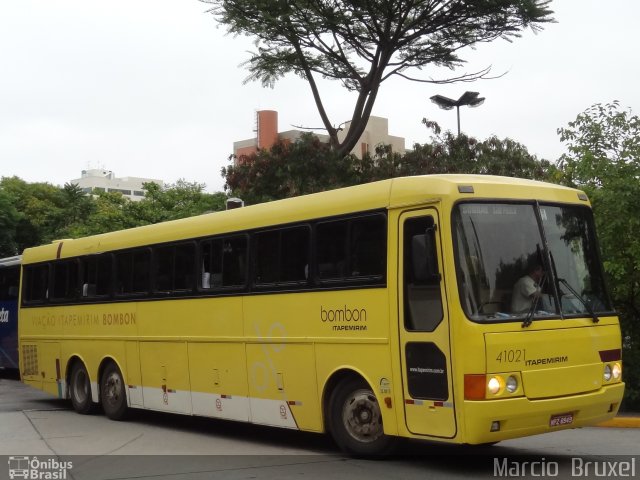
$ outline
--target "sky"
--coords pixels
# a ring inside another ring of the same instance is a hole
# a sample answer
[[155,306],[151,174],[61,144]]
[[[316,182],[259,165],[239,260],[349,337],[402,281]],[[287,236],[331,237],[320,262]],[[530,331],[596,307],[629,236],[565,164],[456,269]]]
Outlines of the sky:
[[[290,74],[270,89],[255,82],[244,84],[247,72],[242,65],[253,45],[249,38],[230,36],[207,10],[209,6],[196,0],[0,0],[0,176],[17,176],[29,182],[49,182],[58,186],[80,177],[82,169],[103,168],[113,171],[117,177],[147,177],[174,184],[178,179],[206,184],[207,192],[223,190],[222,167],[228,165],[234,142],[254,137],[256,110],[278,110],[280,131],[289,130],[295,125],[317,127],[322,125],[306,81]],[[389,119],[389,133],[406,138],[406,146],[428,142],[431,134],[420,121],[425,117],[439,123],[443,129],[456,131],[456,112],[441,110],[428,99],[437,93],[455,99],[467,90],[478,91],[487,101],[476,109],[461,108],[462,131],[481,140],[493,135],[518,141],[539,158],[555,161],[566,150],[556,132],[593,104],[616,100],[640,116],[640,63],[637,28],[640,6],[638,0],[554,0],[551,4],[557,23],[549,24],[539,34],[527,30],[512,42],[500,40],[462,52],[467,64],[453,75],[475,71],[490,65],[497,79],[437,86],[395,78],[383,83],[372,114]],[[350,118],[354,98],[336,82],[320,81],[321,92],[332,123],[337,125]],[[422,72],[428,77],[437,73],[427,69]]]

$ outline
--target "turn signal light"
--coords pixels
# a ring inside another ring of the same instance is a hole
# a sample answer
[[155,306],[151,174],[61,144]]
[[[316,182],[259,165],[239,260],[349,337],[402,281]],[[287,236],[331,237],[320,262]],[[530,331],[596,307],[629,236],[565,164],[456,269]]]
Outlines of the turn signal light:
[[466,400],[481,400],[485,399],[486,385],[486,375],[482,374],[465,374],[464,379],[464,396]]

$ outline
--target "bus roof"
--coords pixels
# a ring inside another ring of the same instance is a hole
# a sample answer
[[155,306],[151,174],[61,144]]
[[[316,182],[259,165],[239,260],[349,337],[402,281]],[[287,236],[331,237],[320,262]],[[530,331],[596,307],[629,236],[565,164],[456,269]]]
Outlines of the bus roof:
[[[394,178],[381,181],[218,212],[71,240],[60,240],[48,245],[26,249],[24,253],[24,263],[33,263],[58,258],[74,257],[133,247],[245,230],[358,212],[437,202],[444,199],[452,202],[461,199],[536,199],[564,203],[578,203],[580,191],[566,187],[537,181],[506,177],[475,175],[444,174]],[[584,199],[581,204],[589,204]]]

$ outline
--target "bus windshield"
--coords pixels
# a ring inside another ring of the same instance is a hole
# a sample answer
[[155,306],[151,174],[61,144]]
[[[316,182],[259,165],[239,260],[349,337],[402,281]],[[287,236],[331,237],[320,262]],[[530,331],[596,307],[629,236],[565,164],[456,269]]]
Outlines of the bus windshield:
[[460,203],[453,212],[453,222],[458,282],[463,309],[470,319],[476,321],[496,321],[566,317],[587,315],[596,318],[597,313],[611,312],[611,306],[606,293],[596,244],[593,220],[590,209],[581,206],[538,204],[493,203]]

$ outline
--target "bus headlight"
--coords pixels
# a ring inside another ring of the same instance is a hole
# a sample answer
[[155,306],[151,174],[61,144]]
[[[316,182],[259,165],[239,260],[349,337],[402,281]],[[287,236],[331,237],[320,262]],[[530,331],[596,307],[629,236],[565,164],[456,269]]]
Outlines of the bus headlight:
[[493,395],[495,395],[499,393],[501,389],[502,385],[502,384],[499,378],[494,376],[490,378],[487,384],[487,388],[489,392]]
[[615,363],[612,368],[612,375],[615,380],[619,380],[621,377],[621,364],[619,363]]
[[500,400],[524,395],[524,384],[520,372],[506,372],[502,373],[480,374],[464,374],[464,396],[465,400]]
[[604,378],[605,382],[607,382],[611,380],[612,376],[612,370],[610,366],[609,365],[605,365],[604,372]]

